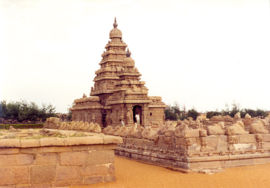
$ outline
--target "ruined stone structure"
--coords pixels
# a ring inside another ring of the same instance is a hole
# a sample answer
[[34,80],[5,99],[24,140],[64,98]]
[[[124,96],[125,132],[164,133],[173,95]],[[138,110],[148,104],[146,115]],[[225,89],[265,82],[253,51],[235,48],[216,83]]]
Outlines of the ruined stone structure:
[[121,126],[111,127],[106,127],[102,132],[123,137],[123,143],[118,145],[116,150],[116,154],[139,160],[153,164],[167,167],[186,172],[194,171],[199,172],[216,172],[223,168],[247,165],[261,164],[270,162],[270,116],[264,119],[256,118],[251,118],[247,116],[242,120],[237,114],[235,118],[218,116],[214,117],[209,120],[189,120],[179,121],[176,125],[172,124],[167,124],[157,127],[125,127]]
[[89,185],[95,183],[115,181],[114,152],[115,145],[122,142],[122,138],[105,135],[101,133],[95,133],[64,130],[42,129],[13,129],[0,131],[0,187],[18,187],[31,188],[44,187],[48,188],[53,187],[64,187],[84,185]]
[[77,121],[84,121],[97,123],[105,127],[109,125],[117,126],[121,124],[129,126],[135,123],[140,125],[163,124],[164,122],[164,112],[165,104],[162,102],[161,97],[148,97],[148,90],[145,86],[145,82],[140,80],[141,75],[135,65],[134,61],[131,57],[131,53],[122,39],[122,32],[116,27],[118,26],[116,20],[114,21],[113,28],[110,32],[110,40],[105,47],[106,51],[102,55],[102,59],[100,63],[100,69],[95,72],[96,76],[94,79],[94,85],[91,89],[90,98],[85,95],[81,98],[74,101],[75,105],[71,108],[72,114],[72,120]]

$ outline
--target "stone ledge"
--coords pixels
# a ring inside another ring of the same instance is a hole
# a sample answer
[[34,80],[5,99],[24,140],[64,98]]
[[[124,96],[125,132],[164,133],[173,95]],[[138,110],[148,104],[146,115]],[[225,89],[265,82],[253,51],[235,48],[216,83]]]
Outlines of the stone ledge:
[[193,162],[198,162],[213,161],[217,161],[234,160],[248,159],[263,158],[268,158],[270,157],[270,153],[256,153],[254,154],[238,154],[234,155],[216,156],[199,157],[195,157],[187,158],[187,161],[192,163]]
[[[108,144],[118,144],[123,143],[123,139],[122,138],[117,136],[105,135],[102,133],[91,133],[83,132],[84,136],[68,136],[76,133],[80,133],[80,131],[72,131],[64,130],[66,131],[61,131],[57,130],[64,135],[64,137],[60,137],[52,136],[37,138],[28,138],[26,135],[26,138],[22,137],[5,139],[5,138],[0,139],[0,149],[9,148],[32,148],[36,147],[53,146],[66,146],[85,145]],[[51,129],[46,129],[49,130]],[[56,130],[51,130],[54,131]]]
[[112,136],[108,135],[104,135],[103,139],[103,143],[106,144],[114,143],[121,144],[123,143],[123,139],[120,137]]

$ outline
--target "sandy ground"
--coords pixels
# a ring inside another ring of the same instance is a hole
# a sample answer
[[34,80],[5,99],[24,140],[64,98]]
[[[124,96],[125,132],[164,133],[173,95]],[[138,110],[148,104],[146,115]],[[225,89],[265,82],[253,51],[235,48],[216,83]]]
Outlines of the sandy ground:
[[89,186],[76,186],[71,188],[84,188],[88,187],[95,188],[181,188],[235,188],[270,188],[270,164],[251,166],[239,167],[227,169],[221,172],[211,175],[195,173],[191,173],[187,174],[170,170],[165,168],[160,167],[137,162],[135,161],[120,157],[116,157],[115,160],[116,172],[116,176],[117,180],[115,182],[107,183],[102,183]]

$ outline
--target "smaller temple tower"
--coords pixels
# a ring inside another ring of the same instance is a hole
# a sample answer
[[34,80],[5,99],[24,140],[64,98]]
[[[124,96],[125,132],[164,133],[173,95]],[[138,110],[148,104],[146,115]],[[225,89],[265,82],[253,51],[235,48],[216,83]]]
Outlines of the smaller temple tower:
[[141,75],[135,66],[135,62],[131,57],[131,53],[122,39],[122,32],[118,29],[118,25],[115,18],[113,28],[110,32],[110,39],[105,47],[106,51],[102,55],[102,59],[100,63],[100,69],[95,72],[94,85],[91,89],[90,97],[83,96],[83,98],[77,99],[74,102],[75,105],[71,108],[72,114],[72,120],[79,121],[97,122],[104,127],[110,125],[114,126],[119,125],[134,125],[134,123],[142,125],[142,126],[154,124],[163,124],[165,119],[164,114],[164,108],[167,106],[162,102],[161,97],[148,97],[148,90],[145,86],[145,82],[140,80]]

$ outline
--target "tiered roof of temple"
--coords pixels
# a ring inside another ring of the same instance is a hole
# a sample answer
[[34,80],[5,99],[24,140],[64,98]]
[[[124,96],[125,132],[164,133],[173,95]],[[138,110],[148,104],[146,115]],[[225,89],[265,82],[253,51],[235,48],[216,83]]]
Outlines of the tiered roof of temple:
[[[90,97],[83,96],[83,98],[75,100],[75,104],[72,109],[74,120],[92,121],[96,121],[104,126],[109,125],[116,125],[120,122],[129,125],[135,122],[140,124],[153,123],[161,123],[165,120],[163,114],[165,106],[160,97],[148,97],[148,90],[145,86],[145,82],[140,80],[141,75],[135,66],[135,62],[131,57],[131,53],[122,39],[122,32],[117,27],[118,25],[115,18],[113,26],[114,27],[110,32],[110,39],[105,47],[106,51],[103,52],[100,64],[100,69],[95,72],[94,85],[91,89]],[[156,114],[154,119],[147,116],[153,116],[154,112],[159,114],[161,117],[157,119]],[[135,115],[139,114],[140,118],[140,122],[136,122]]]

